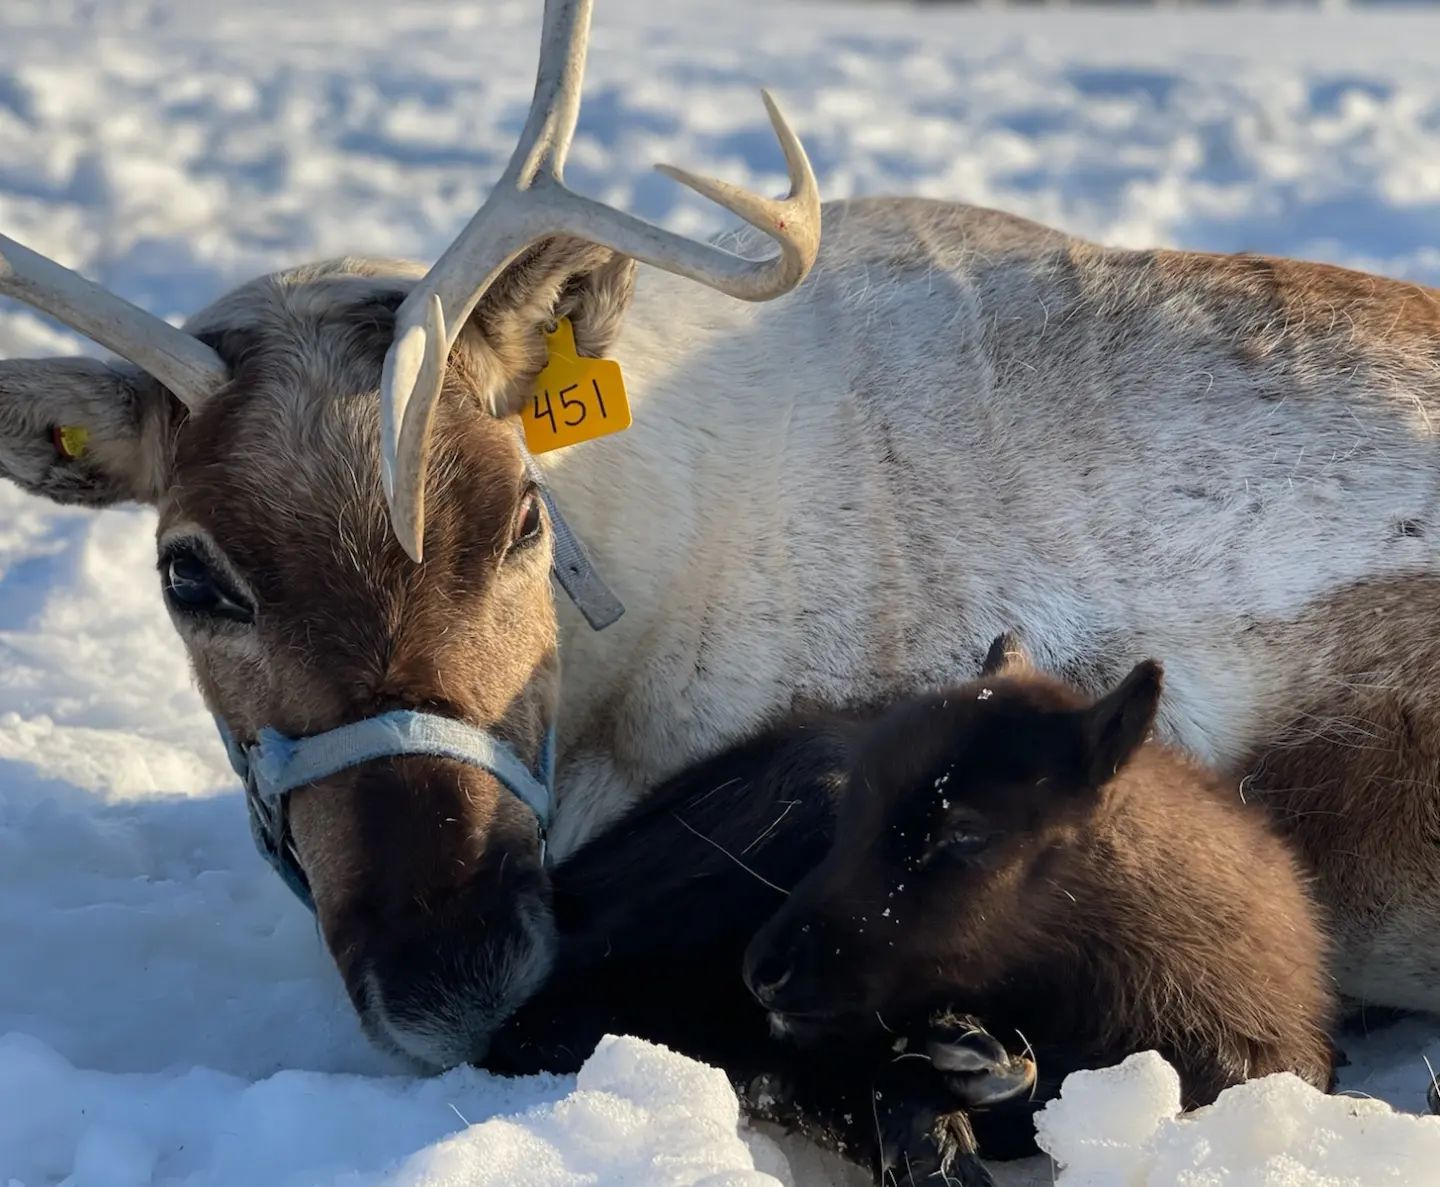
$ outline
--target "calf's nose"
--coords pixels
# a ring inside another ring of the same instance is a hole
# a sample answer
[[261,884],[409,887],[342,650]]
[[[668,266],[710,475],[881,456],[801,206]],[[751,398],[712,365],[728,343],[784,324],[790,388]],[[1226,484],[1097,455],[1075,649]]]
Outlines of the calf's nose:
[[817,973],[819,968],[817,942],[809,923],[790,927],[766,927],[756,936],[747,950],[743,971],[745,981],[755,999],[767,1009],[779,1012],[803,1012],[815,1009]]
[[757,1001],[768,1009],[776,1005],[778,996],[791,979],[794,971],[786,952],[767,953],[761,960],[746,970],[746,982]]

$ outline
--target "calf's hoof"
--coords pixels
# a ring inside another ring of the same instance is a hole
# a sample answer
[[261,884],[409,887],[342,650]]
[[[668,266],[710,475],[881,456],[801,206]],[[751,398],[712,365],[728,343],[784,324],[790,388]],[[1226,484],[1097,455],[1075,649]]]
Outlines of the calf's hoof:
[[947,1088],[964,1105],[971,1108],[992,1106],[1031,1092],[1036,1084],[1036,1065],[1028,1055],[1012,1055],[998,1040],[978,1027],[968,1028],[961,1026],[932,1035],[927,1044],[927,1052],[934,1067],[945,1074]]

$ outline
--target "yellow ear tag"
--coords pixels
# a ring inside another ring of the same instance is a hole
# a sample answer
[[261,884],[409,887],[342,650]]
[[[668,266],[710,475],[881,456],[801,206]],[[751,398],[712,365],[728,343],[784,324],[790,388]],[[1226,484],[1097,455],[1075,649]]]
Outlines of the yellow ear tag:
[[52,432],[52,439],[58,453],[68,460],[77,459],[85,453],[88,442],[88,429],[82,426],[56,426]]
[[561,318],[554,331],[546,335],[548,361],[534,382],[532,397],[521,412],[526,446],[533,455],[584,442],[630,428],[632,420],[620,367],[615,360],[579,357],[570,320]]

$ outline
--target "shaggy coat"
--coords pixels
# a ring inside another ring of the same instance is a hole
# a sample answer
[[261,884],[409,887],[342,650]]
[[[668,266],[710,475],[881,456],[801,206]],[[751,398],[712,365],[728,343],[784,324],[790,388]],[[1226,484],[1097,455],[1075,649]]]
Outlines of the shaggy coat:
[[746,978],[758,998],[801,1042],[829,1042],[881,1018],[895,1028],[946,1005],[974,1013],[996,1034],[1031,1044],[1048,1087],[1074,1069],[1109,1065],[1138,1050],[1156,1049],[1178,1068],[1187,1107],[1208,1103],[1227,1086],[1274,1072],[1289,1071],[1326,1090],[1331,1083],[1333,990],[1324,966],[1328,948],[1301,867],[1264,814],[1202,765],[1149,738],[1161,695],[1161,667],[1147,660],[1098,702],[1032,670],[1013,644],[999,639],[980,681],[902,703],[881,717],[856,749],[833,848],[756,937],[746,957]]
[[[1145,739],[1160,695],[1159,667],[1147,664],[1095,708],[1066,685],[1017,670],[1013,655],[1004,674],[874,714],[795,719],[676,777],[556,872],[552,894],[562,953],[553,980],[498,1036],[489,1066],[511,1072],[576,1069],[605,1032],[636,1033],[726,1067],[751,1110],[878,1167],[943,1166],[959,1181],[984,1183],[971,1123],[984,1153],[1006,1157],[1034,1151],[1030,1101],[964,1114],[973,1076],[939,1076],[919,1054],[950,1070],[973,1016],[1018,1047],[1033,1040],[1045,1099],[1071,1069],[1109,1065],[1138,1049],[1158,1048],[1179,1067],[1189,1105],[1212,1099],[1224,1086],[1271,1071],[1292,1070],[1324,1088],[1330,1079],[1330,989],[1321,967],[1325,946],[1296,861],[1262,816],[1201,766]],[[983,852],[958,853],[984,836]]]
[[919,1183],[943,1167],[954,1183],[982,1187],[991,1184],[964,1123],[940,1125],[967,1098],[924,1065],[894,1059],[896,1036],[874,1036],[808,1051],[774,1038],[766,1014],[741,979],[742,957],[752,935],[827,851],[855,723],[836,717],[809,717],[770,730],[673,778],[554,873],[552,903],[561,941],[552,980],[495,1036],[485,1066],[503,1073],[574,1072],[607,1032],[639,1035],[725,1068],[751,1117],[779,1124],[872,1169],[884,1184]]

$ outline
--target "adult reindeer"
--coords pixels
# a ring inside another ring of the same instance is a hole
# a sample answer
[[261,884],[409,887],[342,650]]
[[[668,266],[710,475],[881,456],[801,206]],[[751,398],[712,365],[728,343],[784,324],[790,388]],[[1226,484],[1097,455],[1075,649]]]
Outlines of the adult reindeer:
[[[764,238],[748,231],[719,246],[690,243],[565,191],[560,173],[576,117],[590,2],[547,0],[535,104],[510,167],[480,213],[433,270],[353,258],[263,277],[222,298],[179,332],[3,239],[0,288],[79,329],[133,364],[21,359],[0,364],[0,468],[29,490],[68,503],[154,503],[164,593],[203,690],[248,778],[260,840],[314,909],[369,1033],[432,1067],[481,1056],[495,1027],[545,976],[552,948],[541,855],[560,862],[661,778],[796,705],[847,706],[966,677],[1001,630],[1022,628],[1040,664],[1095,693],[1147,655],[1167,663],[1162,731],[1269,797],[1314,864],[1338,934],[1346,990],[1396,1005],[1440,1008],[1440,730],[1440,551],[1433,416],[1440,414],[1438,293],[1330,267],[1271,259],[1109,250],[998,212],[902,198],[834,203],[823,214],[801,146],[771,107],[793,184],[788,199],[771,201],[679,174],[782,245],[778,258],[750,260]],[[628,375],[635,427],[610,438],[528,459],[515,421],[546,358],[545,329],[568,317],[582,354],[618,358]],[[616,616],[554,509],[562,507],[626,608],[603,632],[551,595],[550,562],[597,624]],[[546,840],[535,825],[549,813],[547,738],[558,727],[554,813]]]

